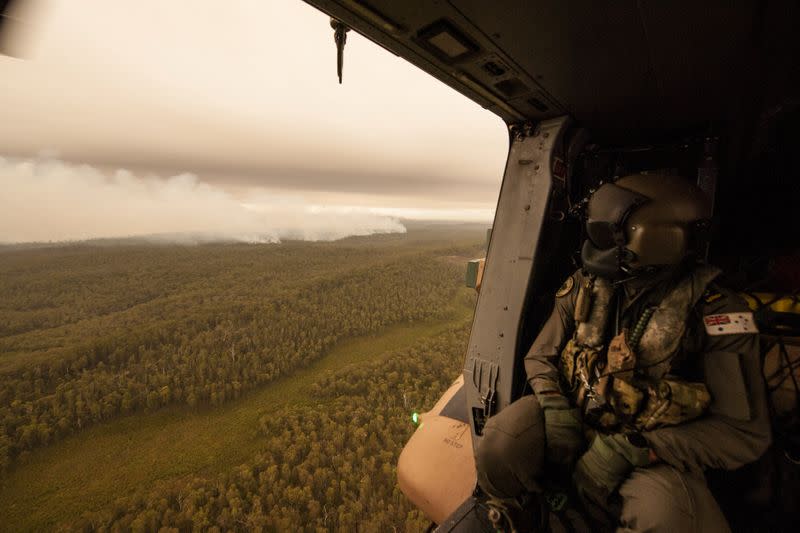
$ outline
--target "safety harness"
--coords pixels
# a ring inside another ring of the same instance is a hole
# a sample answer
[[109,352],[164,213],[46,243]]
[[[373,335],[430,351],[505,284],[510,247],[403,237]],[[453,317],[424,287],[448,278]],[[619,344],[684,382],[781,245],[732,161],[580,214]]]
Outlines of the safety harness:
[[690,312],[702,296],[707,286],[721,272],[713,267],[701,265],[679,280],[657,305],[646,307],[630,329],[619,330],[610,341],[606,340],[615,289],[609,280],[587,275],[579,289],[574,316],[576,323],[575,333],[561,353],[561,374],[573,402],[580,408],[588,425],[600,431],[644,431],[685,422],[703,414],[712,400],[704,383],[686,381],[670,375],[673,360],[679,352]]

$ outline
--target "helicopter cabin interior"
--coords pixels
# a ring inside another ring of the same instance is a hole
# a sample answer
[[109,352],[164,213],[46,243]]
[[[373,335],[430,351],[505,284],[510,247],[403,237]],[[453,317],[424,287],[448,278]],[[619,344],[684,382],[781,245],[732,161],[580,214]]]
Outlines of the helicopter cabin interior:
[[[774,391],[793,385],[780,400],[781,422],[775,424],[775,441],[796,471],[800,453],[797,394],[798,290],[800,286],[800,230],[796,216],[800,198],[800,174],[794,157],[800,144],[800,73],[794,24],[800,17],[800,4],[785,0],[728,2],[625,0],[614,2],[577,2],[505,0],[490,3],[474,0],[392,2],[388,0],[306,0],[332,18],[407,60],[499,116],[509,127],[509,153],[481,282],[473,326],[465,359],[462,386],[453,388],[431,412],[448,411],[448,417],[468,423],[472,445],[478,444],[485,419],[525,393],[524,354],[552,308],[553,294],[568,273],[575,269],[583,231],[579,211],[588,194],[601,183],[638,172],[677,174],[695,182],[713,199],[714,215],[707,259],[725,270],[725,283],[743,293],[756,311],[764,344],[768,377],[779,382]],[[762,506],[778,496],[768,490],[760,492]]]
[[[720,482],[736,489],[738,501],[748,497],[751,507],[723,506],[745,530],[755,508],[793,507],[794,494],[773,490],[794,475],[794,487],[800,487],[800,436],[798,384],[800,330],[798,294],[800,287],[800,174],[796,156],[800,142],[800,45],[794,30],[800,15],[800,3],[793,0],[694,1],[620,0],[612,2],[566,2],[555,0],[305,0],[332,17],[340,60],[344,52],[344,83],[347,78],[344,30],[352,29],[413,64],[500,117],[509,127],[509,152],[486,259],[462,376],[431,411],[461,431],[453,439],[465,438],[458,461],[447,464],[469,470],[473,446],[479,442],[484,421],[527,391],[522,358],[552,307],[553,295],[567,274],[575,269],[583,231],[579,211],[590,191],[618,177],[641,172],[677,174],[697,183],[713,199],[714,219],[707,260],[725,269],[726,283],[743,294],[756,311],[766,358],[765,372],[774,400],[774,446],[781,454],[771,465],[771,477],[759,472],[723,473]],[[414,501],[438,523],[474,488],[474,464],[464,494],[452,490],[452,483],[436,490],[457,495],[442,508],[425,495]],[[439,471],[428,480],[434,484],[443,477]],[[771,479],[768,487],[755,479]],[[749,484],[746,494],[736,488]],[[0,13],[10,2],[1,1]]]

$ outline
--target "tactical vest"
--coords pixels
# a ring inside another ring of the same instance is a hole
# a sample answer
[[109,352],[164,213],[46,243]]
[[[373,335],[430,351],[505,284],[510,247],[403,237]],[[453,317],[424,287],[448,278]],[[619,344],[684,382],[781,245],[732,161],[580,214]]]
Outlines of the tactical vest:
[[614,289],[609,281],[598,277],[587,277],[580,287],[575,308],[575,332],[561,353],[561,373],[572,400],[582,411],[586,423],[600,431],[645,431],[669,425],[676,425],[698,417],[704,413],[710,404],[710,395],[705,385],[679,379],[669,374],[673,360],[680,350],[690,312],[703,294],[707,286],[719,273],[718,268],[702,265],[680,280],[659,303],[646,307],[631,329],[624,329],[610,340],[606,339],[611,312]]

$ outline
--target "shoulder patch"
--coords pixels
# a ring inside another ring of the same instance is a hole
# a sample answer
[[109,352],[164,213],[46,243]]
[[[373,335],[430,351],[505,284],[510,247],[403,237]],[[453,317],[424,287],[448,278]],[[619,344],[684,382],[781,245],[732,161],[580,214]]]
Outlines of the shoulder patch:
[[703,299],[706,304],[709,304],[721,299],[724,295],[720,292],[714,289],[707,289],[703,296]]
[[738,312],[733,313],[706,315],[703,319],[706,332],[709,336],[713,336],[739,334],[751,334],[758,333],[758,329],[755,323],[752,312]]
[[556,297],[560,298],[565,296],[571,292],[575,284],[574,277],[571,275],[566,279],[562,285],[558,290],[555,295]]

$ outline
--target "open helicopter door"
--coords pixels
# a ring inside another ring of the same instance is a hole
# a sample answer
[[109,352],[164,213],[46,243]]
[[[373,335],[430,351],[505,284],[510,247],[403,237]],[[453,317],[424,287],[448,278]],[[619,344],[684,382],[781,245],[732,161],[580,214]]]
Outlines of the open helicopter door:
[[520,341],[524,313],[536,265],[542,262],[541,238],[548,216],[552,211],[551,198],[555,189],[564,190],[566,168],[558,155],[569,119],[562,117],[541,122],[535,126],[510,127],[511,142],[467,351],[463,373],[431,411],[422,415],[422,423],[404,449],[398,462],[398,478],[401,491],[435,523],[453,522],[457,515],[466,520],[471,515],[460,505],[471,497],[476,485],[475,467],[473,450],[480,440],[485,421],[516,399],[520,376],[515,375],[525,348]]

